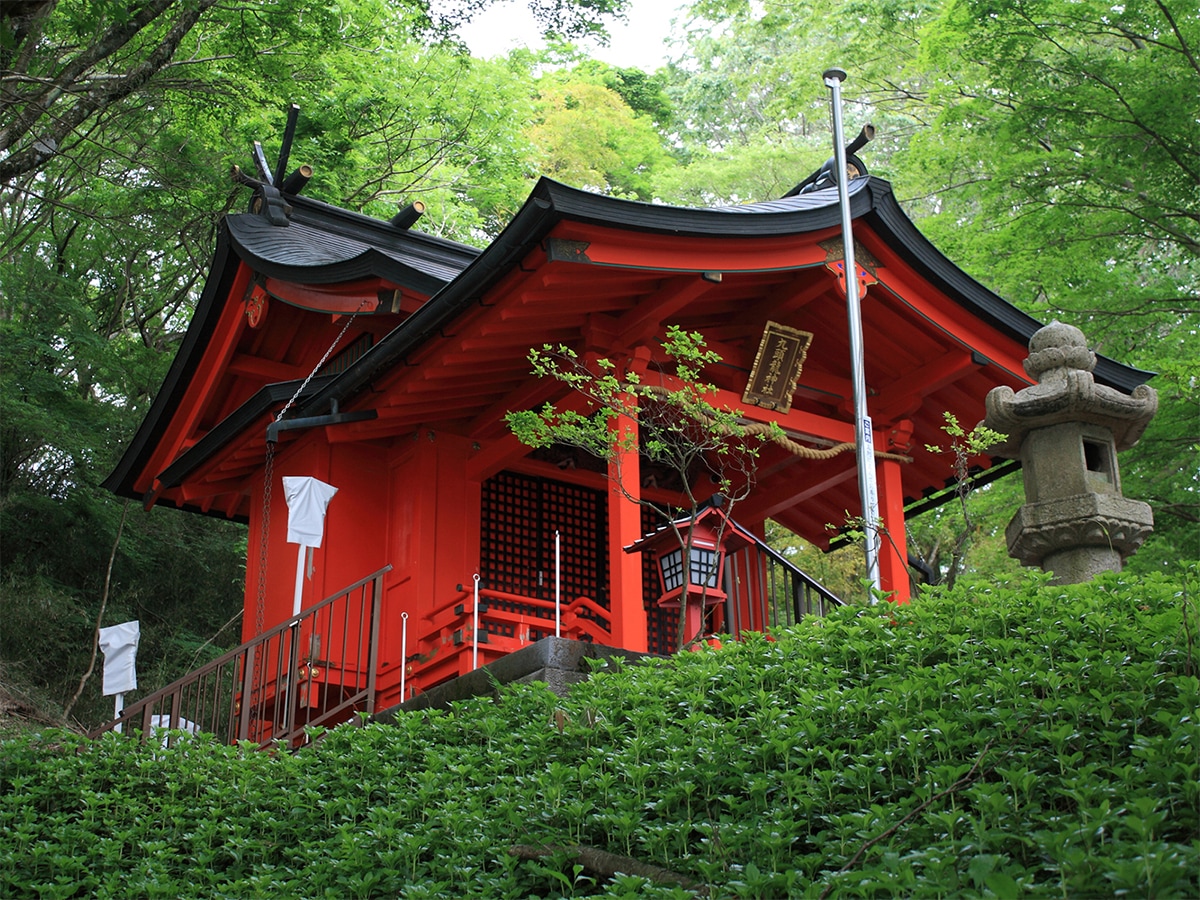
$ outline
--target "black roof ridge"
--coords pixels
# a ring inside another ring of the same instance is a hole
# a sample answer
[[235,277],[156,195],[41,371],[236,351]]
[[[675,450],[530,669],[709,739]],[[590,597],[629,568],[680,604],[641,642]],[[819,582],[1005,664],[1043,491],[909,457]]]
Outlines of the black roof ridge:
[[310,197],[288,194],[287,201],[293,208],[293,218],[304,224],[313,224],[307,219],[312,219],[322,223],[338,223],[353,233],[342,233],[351,237],[360,230],[380,235],[386,238],[423,243],[459,251],[471,256],[477,256],[482,252],[480,248],[413,228],[403,229],[397,228],[388,221],[363,213],[347,209]]

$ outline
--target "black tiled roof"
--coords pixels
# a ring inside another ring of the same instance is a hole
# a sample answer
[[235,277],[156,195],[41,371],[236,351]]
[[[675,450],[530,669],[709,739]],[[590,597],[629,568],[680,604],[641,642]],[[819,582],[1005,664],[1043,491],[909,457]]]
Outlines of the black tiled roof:
[[258,272],[269,276],[309,284],[329,284],[377,276],[427,294],[434,294],[460,273],[480,253],[479,249],[412,230],[398,229],[382,221],[297,197],[293,199],[289,226],[274,226],[263,216],[252,213],[228,216],[224,222],[237,255]]

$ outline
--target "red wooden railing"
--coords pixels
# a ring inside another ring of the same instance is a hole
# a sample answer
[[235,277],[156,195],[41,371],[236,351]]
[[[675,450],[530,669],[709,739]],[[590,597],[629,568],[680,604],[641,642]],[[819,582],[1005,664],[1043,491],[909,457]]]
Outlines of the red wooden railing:
[[[505,655],[555,633],[555,606],[554,601],[487,588],[479,587],[478,641],[476,645],[474,591],[461,589],[421,620],[412,654],[406,662],[407,681],[402,701],[450,678],[464,675]],[[762,631],[794,624],[807,615],[821,615],[844,603],[810,576],[760,540],[729,556],[725,570],[727,600],[723,607],[720,628],[736,637],[747,631]],[[611,646],[611,612],[586,596],[562,603],[560,613],[561,637]]]
[[[449,678],[467,674],[472,670],[476,647],[474,593],[472,589],[458,591],[424,618],[421,631],[416,637],[416,651],[408,661],[409,679],[405,699]],[[481,587],[478,623],[478,664],[482,666],[555,632],[555,601]],[[609,630],[610,612],[588,597],[577,597],[560,605],[560,637],[609,645],[613,641]]]
[[303,742],[310,727],[335,725],[351,719],[358,712],[372,714],[375,710],[382,584],[389,565],[316,604],[173,683],[126,707],[118,718],[92,732],[93,738],[111,730],[148,739],[157,729],[210,733],[223,742],[252,741],[263,747],[276,743],[291,747]]

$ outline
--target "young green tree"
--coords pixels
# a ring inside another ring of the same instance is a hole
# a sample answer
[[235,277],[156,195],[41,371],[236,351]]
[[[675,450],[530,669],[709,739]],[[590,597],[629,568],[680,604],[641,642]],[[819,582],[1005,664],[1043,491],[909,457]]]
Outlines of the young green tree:
[[951,0],[923,32],[921,66],[939,73],[926,102],[930,126],[916,135],[903,164],[920,181],[909,181],[929,213],[919,225],[946,253],[1003,296],[1045,321],[1055,317],[1080,327],[1099,352],[1157,371],[1161,410],[1140,444],[1123,455],[1125,493],[1150,501],[1155,509],[1155,533],[1131,563],[1140,567],[1200,555],[1200,497],[1194,460],[1200,446],[1200,165],[1200,22],[1193,3],[1177,0],[1116,5],[1090,0],[1005,0],[999,3]]
[[539,81],[534,106],[534,119],[527,133],[534,149],[533,166],[542,174],[600,193],[622,196],[648,201],[653,199],[659,174],[671,161],[652,119],[633,110],[617,91],[590,77],[578,77],[568,70],[544,75]]
[[[723,534],[734,507],[752,491],[759,449],[765,441],[782,434],[777,427],[749,427],[731,410],[719,408],[712,401],[717,389],[704,379],[704,369],[719,362],[720,355],[707,348],[702,335],[669,325],[663,347],[664,361],[660,369],[643,373],[604,357],[581,357],[570,347],[546,345],[529,353],[534,375],[559,381],[572,392],[566,400],[537,409],[508,412],[506,419],[512,431],[524,444],[536,448],[559,444],[579,448],[610,464],[612,488],[633,501],[651,509],[679,541],[685,561],[693,558],[692,532],[680,524],[692,521],[712,496],[709,491],[714,485],[722,500],[718,535]],[[634,490],[623,462],[632,452],[670,473],[679,491],[679,504],[665,505],[642,498],[640,490]],[[681,609],[679,648],[687,647],[704,635],[702,630],[686,634],[688,616]],[[687,596],[692,567],[683,565],[683,596]],[[705,586],[700,601],[703,610]]]

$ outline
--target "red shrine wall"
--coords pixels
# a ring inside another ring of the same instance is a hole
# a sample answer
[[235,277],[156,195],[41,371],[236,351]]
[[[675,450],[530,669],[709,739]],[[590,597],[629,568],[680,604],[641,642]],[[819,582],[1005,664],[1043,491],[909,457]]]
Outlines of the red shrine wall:
[[394,567],[385,582],[389,597],[399,596],[411,615],[430,608],[440,597],[453,592],[457,583],[468,583],[477,566],[479,533],[479,485],[465,480],[466,461],[471,442],[456,436],[423,430],[416,437],[400,440],[388,451],[386,474],[375,486],[373,520],[386,536],[385,558]]
[[[322,546],[313,550],[313,574],[303,579],[302,608],[308,607],[386,565],[386,510],[381,507],[387,481],[387,457],[383,448],[361,444],[329,444],[315,434],[281,450],[275,460],[267,537],[269,566],[265,587],[262,612],[263,631],[292,616],[299,545],[287,542],[288,509],[281,482],[284,476],[311,476],[339,488],[327,509]],[[263,486],[260,482],[253,490],[247,553],[247,575],[244,600],[243,640],[251,639],[258,629],[258,599],[263,527]]]
[[386,475],[375,488],[371,499],[375,506],[373,518],[385,538],[384,557],[394,568],[385,578],[381,625],[381,688],[386,703],[399,700],[388,693],[391,688],[398,690],[398,668],[402,655],[403,612],[408,612],[407,656],[421,653],[420,639],[429,629],[429,615],[455,598],[459,584],[469,591],[478,564],[480,485],[466,480],[465,473],[470,440],[421,428],[414,436],[396,440],[386,452]]
[[[303,582],[303,609],[388,565],[380,621],[379,702],[386,706],[400,701],[400,669],[405,656],[414,661],[406,682],[418,690],[469,670],[470,654],[463,654],[462,642],[470,624],[454,611],[457,605],[469,604],[475,572],[483,573],[482,586],[514,595],[541,597],[542,581],[528,582],[535,571],[550,578],[553,557],[540,544],[533,562],[531,543],[558,530],[563,532],[565,603],[585,595],[597,602],[610,634],[605,640],[632,649],[647,649],[658,629],[662,651],[674,642],[674,630],[653,607],[658,581],[644,558],[626,555],[611,522],[619,496],[602,488],[588,488],[548,476],[505,472],[497,476],[511,490],[527,491],[526,483],[540,485],[534,501],[522,493],[509,497],[500,486],[469,480],[472,441],[461,436],[424,429],[390,442],[327,441],[327,433],[317,428],[281,449],[275,461],[268,536],[269,569],[260,621],[257,609],[262,532],[262,483],[255,486],[249,539],[243,638],[247,639],[292,616],[298,545],[287,543],[288,510],[280,479],[288,475],[317,477],[339,489],[327,508],[323,546],[314,551],[312,578]],[[897,465],[881,482],[881,506],[899,547],[904,547]],[[906,598],[907,570],[904,558],[895,552],[884,559],[885,578]],[[479,659],[482,664],[515,648],[516,637],[493,631]],[[740,628],[763,628],[749,608],[736,614]],[[591,519],[584,515],[579,493],[596,495]],[[357,647],[337,655],[343,665],[357,665]],[[635,520],[629,533],[641,536],[648,524]],[[480,542],[484,519],[490,522],[487,542]],[[403,639],[404,613],[408,614],[406,647]],[[572,576],[571,565],[587,569]],[[714,622],[714,627],[732,627],[734,623]]]

